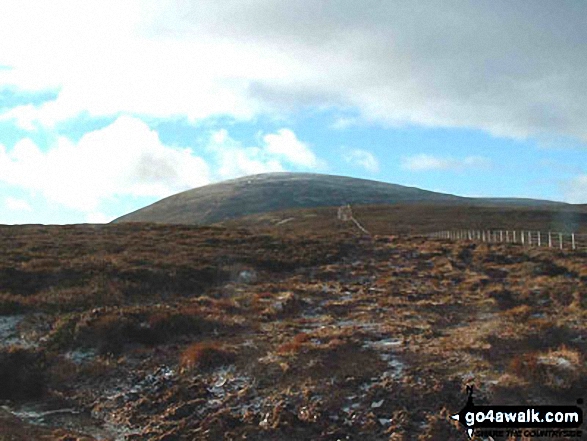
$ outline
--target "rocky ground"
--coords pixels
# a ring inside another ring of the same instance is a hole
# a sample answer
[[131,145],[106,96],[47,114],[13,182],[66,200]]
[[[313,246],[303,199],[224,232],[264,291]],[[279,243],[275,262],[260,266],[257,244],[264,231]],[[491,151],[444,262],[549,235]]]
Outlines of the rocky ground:
[[522,247],[517,245],[480,244],[398,236],[359,236],[343,227],[329,235],[293,235],[251,234],[245,229],[127,225],[110,226],[0,227],[0,302],[0,440],[184,440],[246,439],[255,440],[465,440],[467,435],[448,415],[459,411],[466,401],[465,386],[475,385],[477,404],[575,404],[587,388],[587,253]]

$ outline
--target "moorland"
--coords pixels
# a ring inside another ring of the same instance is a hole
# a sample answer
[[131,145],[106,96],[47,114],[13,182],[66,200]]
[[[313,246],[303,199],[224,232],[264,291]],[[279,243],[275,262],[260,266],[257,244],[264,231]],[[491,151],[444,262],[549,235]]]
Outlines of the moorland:
[[[587,252],[461,241],[434,240],[371,222],[372,235],[366,235],[329,214],[330,225],[306,223],[321,218],[312,212],[298,228],[293,221],[274,226],[292,214],[286,213],[255,230],[252,224],[208,226],[137,224],[45,226],[0,226],[0,440],[202,440],[229,439],[270,440],[465,440],[466,434],[448,415],[460,410],[466,400],[465,386],[475,385],[477,404],[574,404],[587,388]],[[548,220],[534,220],[537,228],[549,228]],[[355,212],[368,227],[367,212]]]

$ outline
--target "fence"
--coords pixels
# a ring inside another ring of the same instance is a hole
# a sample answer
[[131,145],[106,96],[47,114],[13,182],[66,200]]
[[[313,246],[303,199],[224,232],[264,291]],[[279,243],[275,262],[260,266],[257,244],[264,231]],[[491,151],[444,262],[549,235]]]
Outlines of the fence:
[[547,232],[524,230],[493,230],[450,230],[435,232],[427,235],[428,237],[435,238],[457,240],[480,241],[490,243],[509,243],[520,244],[524,246],[530,246],[545,247],[563,249],[579,250],[587,249],[587,234],[566,233],[558,232]]

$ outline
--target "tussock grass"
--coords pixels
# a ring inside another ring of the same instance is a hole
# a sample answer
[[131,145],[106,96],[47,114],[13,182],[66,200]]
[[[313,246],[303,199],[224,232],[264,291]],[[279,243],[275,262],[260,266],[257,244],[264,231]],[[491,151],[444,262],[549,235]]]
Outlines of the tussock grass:
[[190,370],[194,369],[203,370],[208,370],[220,366],[230,364],[235,360],[235,353],[225,349],[219,342],[198,342],[192,344],[183,351],[180,360],[180,365],[183,370]]

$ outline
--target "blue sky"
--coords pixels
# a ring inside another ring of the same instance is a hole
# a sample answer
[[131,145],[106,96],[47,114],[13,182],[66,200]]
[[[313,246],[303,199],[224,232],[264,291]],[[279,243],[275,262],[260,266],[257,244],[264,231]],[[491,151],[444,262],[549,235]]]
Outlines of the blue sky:
[[105,222],[179,191],[249,174],[274,171],[304,171],[366,178],[466,196],[527,197],[587,204],[587,30],[583,23],[587,8],[583,2],[518,1],[438,2],[284,2],[264,0],[214,2],[210,1],[32,2],[10,0],[0,3],[0,224]]

